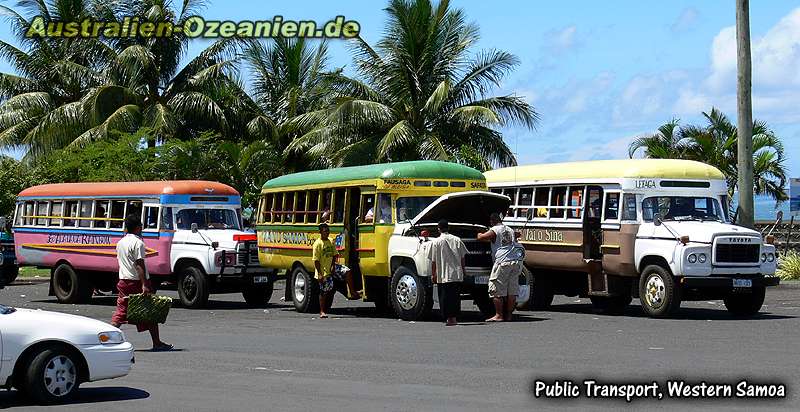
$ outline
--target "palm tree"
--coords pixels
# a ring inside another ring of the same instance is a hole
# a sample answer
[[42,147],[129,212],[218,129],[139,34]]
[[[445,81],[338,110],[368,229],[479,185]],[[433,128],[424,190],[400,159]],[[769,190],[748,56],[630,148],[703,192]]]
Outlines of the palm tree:
[[[282,151],[299,135],[294,124],[289,121],[298,116],[315,110],[319,110],[333,103],[331,85],[334,80],[341,78],[341,69],[333,72],[328,71],[328,48],[326,42],[320,42],[314,49],[304,38],[294,39],[276,38],[268,42],[249,41],[243,51],[243,60],[251,74],[251,89],[250,93],[252,101],[247,107],[257,107],[247,123],[247,132],[251,139],[266,139]],[[308,167],[309,159],[302,152],[285,152],[284,170],[293,171],[303,170]]]
[[[111,131],[133,132],[143,127],[150,132],[149,145],[176,137],[192,137],[207,129],[233,134],[237,134],[238,119],[247,101],[241,98],[245,94],[236,76],[235,63],[235,40],[224,39],[214,43],[180,69],[179,63],[186,51],[188,39],[179,32],[168,38],[144,37],[80,40],[54,38],[43,40],[19,40],[28,47],[25,53],[2,43],[6,55],[24,64],[15,64],[17,70],[25,75],[22,79],[45,79],[31,83],[5,74],[2,91],[8,99],[0,107],[0,146],[27,147],[27,157],[34,159],[59,148],[83,146],[97,140],[109,137]],[[121,21],[124,16],[137,16],[154,22],[171,20],[177,27],[197,13],[202,4],[201,0],[183,0],[179,13],[173,12],[170,0],[129,0],[105,6],[100,0],[73,0],[52,3],[79,10],[66,18],[49,10],[43,1],[21,2],[29,10],[30,18],[41,16],[46,20],[81,20],[85,15]],[[20,36],[28,20],[6,7],[5,12],[14,15],[14,26]],[[51,58],[50,48],[62,51]]]
[[353,49],[359,79],[337,78],[333,86],[338,98],[333,105],[293,118],[293,124],[305,133],[290,144],[289,150],[307,152],[323,165],[357,164],[418,159],[435,159],[455,161],[480,155],[482,169],[516,164],[514,156],[497,129],[511,123],[520,124],[532,130],[538,120],[537,112],[522,98],[514,95],[490,96],[490,92],[518,63],[518,59],[509,53],[493,50],[480,52],[472,59],[468,54],[479,38],[477,25],[465,22],[463,10],[449,8],[449,1],[443,0],[435,7],[427,0],[391,0],[387,9],[389,21],[385,34],[374,49],[361,38],[354,40]]
[[[632,158],[638,149],[644,149],[645,158],[679,158],[700,161],[718,168],[725,176],[730,197],[737,190],[738,166],[737,143],[737,127],[731,123],[727,116],[715,107],[709,112],[702,112],[707,124],[703,126],[689,125],[678,128],[676,120],[663,125],[655,135],[637,139],[629,146],[629,153]],[[760,195],[768,195],[778,202],[788,199],[784,186],[787,180],[783,144],[764,121],[754,120],[753,127],[754,193]],[[672,138],[665,138],[670,131]]]

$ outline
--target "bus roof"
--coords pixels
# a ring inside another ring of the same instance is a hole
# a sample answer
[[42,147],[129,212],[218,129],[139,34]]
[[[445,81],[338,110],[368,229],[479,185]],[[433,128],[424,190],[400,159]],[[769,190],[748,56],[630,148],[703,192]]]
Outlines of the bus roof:
[[487,183],[495,183],[540,180],[562,180],[602,178],[606,179],[621,178],[656,178],[689,179],[724,179],[724,175],[715,167],[696,161],[672,159],[625,159],[623,160],[605,160],[540,164],[503,168],[485,172]]
[[439,161],[423,160],[369,165],[301,172],[282,176],[269,180],[263,185],[263,189],[270,189],[286,187],[335,183],[358,180],[379,179],[396,179],[400,178],[413,179],[451,179],[484,180],[484,176],[478,170],[459,164]]
[[157,181],[135,182],[107,182],[85,183],[65,183],[41,185],[28,188],[20,192],[18,196],[22,198],[27,197],[85,197],[160,195],[206,195],[239,196],[238,192],[230,186],[216,182],[191,180],[193,181]]

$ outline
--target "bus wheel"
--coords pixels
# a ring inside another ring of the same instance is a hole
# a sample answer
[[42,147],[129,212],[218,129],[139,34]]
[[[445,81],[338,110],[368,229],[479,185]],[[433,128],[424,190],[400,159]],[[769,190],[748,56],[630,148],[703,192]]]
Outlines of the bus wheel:
[[303,313],[310,313],[319,311],[319,282],[309,273],[303,267],[299,266],[292,271],[290,279],[292,287],[292,300],[297,311]]
[[195,266],[191,265],[186,267],[179,273],[178,288],[178,295],[183,306],[187,308],[194,309],[205,307],[207,303],[209,295],[209,288],[207,278],[203,270]]
[[60,303],[65,303],[69,304],[85,302],[91,298],[93,290],[91,283],[85,276],[81,276],[68,264],[62,263],[53,270],[52,277],[53,292]]
[[743,293],[733,292],[724,298],[724,303],[729,312],[735,316],[751,316],[757,314],[762,307],[765,297],[765,287],[754,287],[751,293]]
[[546,310],[551,306],[554,296],[554,292],[551,279],[546,274],[542,272],[533,275],[525,266],[523,269],[523,273],[527,272],[532,274],[531,275],[532,284],[531,282],[530,296],[528,306],[529,310]]
[[395,312],[401,319],[409,321],[423,318],[428,316],[431,312],[433,306],[432,287],[424,282],[421,277],[407,267],[401,266],[395,270],[392,277],[390,291],[390,299]]
[[267,306],[272,295],[273,291],[273,283],[271,282],[266,283],[268,284],[255,286],[248,285],[242,292],[243,297],[248,305],[255,308],[262,308]]
[[639,292],[641,305],[645,313],[652,317],[665,317],[669,315],[679,308],[680,304],[680,297],[678,288],[670,272],[664,268],[658,265],[650,265],[645,268],[640,277]]
[[4,270],[0,268],[0,286],[10,285],[15,281],[18,276],[19,269],[15,265]]

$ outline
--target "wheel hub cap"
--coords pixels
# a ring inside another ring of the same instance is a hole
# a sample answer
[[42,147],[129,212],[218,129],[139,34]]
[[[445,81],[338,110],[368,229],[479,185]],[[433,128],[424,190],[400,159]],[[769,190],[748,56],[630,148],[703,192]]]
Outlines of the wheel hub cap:
[[645,297],[648,304],[652,307],[659,307],[664,304],[665,296],[665,285],[663,280],[659,275],[654,275],[649,277],[647,281],[645,290],[646,292]]
[[401,308],[405,310],[412,310],[416,305],[418,297],[418,286],[416,281],[412,275],[403,275],[397,283],[396,292],[396,298]]
[[193,299],[196,294],[197,290],[197,286],[195,280],[193,276],[187,276],[184,281],[183,288],[184,293],[188,298]]
[[46,388],[51,395],[59,397],[63,396],[70,392],[75,385],[77,379],[76,368],[72,361],[66,356],[61,355],[53,358],[47,363],[44,373],[44,381]]
[[299,301],[305,301],[305,293],[306,281],[305,276],[299,275],[295,277],[294,286],[294,294],[295,298]]

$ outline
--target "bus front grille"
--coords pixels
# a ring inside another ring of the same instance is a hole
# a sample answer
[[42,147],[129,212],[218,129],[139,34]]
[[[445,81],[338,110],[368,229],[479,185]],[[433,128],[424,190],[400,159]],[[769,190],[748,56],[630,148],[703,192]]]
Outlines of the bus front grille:
[[759,263],[760,244],[717,244],[715,251],[715,260],[717,264],[732,263]]

